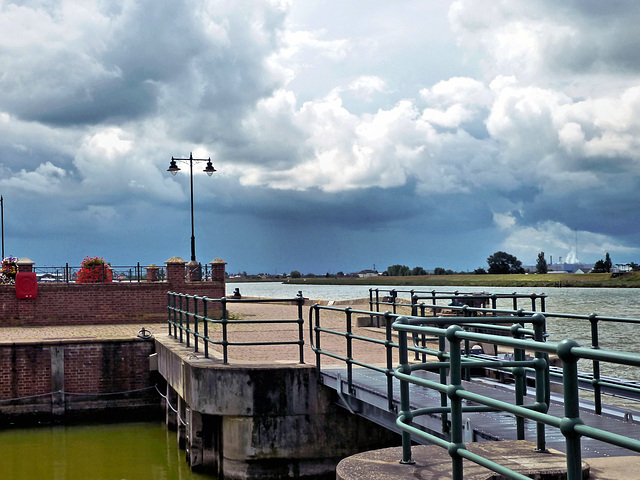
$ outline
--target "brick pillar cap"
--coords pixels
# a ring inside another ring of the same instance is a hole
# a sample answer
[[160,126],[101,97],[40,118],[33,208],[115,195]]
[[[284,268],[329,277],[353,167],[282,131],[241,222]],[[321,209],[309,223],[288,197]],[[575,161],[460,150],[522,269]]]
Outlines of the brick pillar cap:
[[[153,264],[149,264],[146,268],[160,268],[157,265],[152,263]],[[166,263],[168,263],[167,261]]]
[[28,258],[28,257],[24,257],[20,259],[17,262],[18,265],[35,265],[35,262]]
[[168,264],[186,264],[186,261],[184,260],[180,257],[173,257],[163,263]]
[[217,258],[210,262],[210,264],[227,264],[227,262],[226,262],[220,258]]
[[195,260],[192,260],[188,262],[187,265],[199,265],[199,262]]

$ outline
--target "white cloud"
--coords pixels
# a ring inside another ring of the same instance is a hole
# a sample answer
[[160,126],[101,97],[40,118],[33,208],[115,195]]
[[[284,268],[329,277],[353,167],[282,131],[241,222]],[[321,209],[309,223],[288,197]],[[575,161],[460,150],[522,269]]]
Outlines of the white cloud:
[[559,222],[545,221],[533,226],[527,226],[519,225],[517,221],[511,214],[494,214],[494,222],[506,235],[502,245],[503,249],[522,259],[531,259],[536,258],[538,252],[544,252],[547,260],[551,254],[556,261],[561,256],[567,261],[579,261],[583,263],[594,263],[583,259],[603,257],[607,251],[614,256],[626,258],[630,255],[636,255],[640,254],[640,248],[628,245],[611,236],[587,231],[576,231]]
[[51,197],[65,193],[62,188],[66,175],[66,171],[54,165],[50,162],[45,162],[37,167],[34,171],[21,170],[10,178],[0,179],[0,186],[7,188],[40,194],[46,197]]

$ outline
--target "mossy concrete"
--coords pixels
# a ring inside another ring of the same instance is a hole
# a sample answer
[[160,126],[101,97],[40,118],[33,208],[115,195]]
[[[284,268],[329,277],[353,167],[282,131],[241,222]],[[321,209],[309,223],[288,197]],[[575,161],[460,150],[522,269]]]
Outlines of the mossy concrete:
[[187,424],[183,435],[189,461],[194,470],[211,472],[227,480],[305,478],[312,479],[334,479],[336,466],[340,460],[357,452],[399,444],[400,436],[342,409],[335,404],[335,392],[319,383],[315,366],[292,363],[269,363],[245,362],[226,365],[217,358],[207,358],[168,336],[155,338],[159,373],[166,379],[170,390],[177,392],[180,404],[186,406],[183,418]]

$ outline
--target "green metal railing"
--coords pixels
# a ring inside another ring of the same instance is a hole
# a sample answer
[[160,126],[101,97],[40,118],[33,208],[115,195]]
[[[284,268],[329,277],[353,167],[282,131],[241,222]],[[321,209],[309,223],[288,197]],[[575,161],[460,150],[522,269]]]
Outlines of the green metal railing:
[[[498,301],[501,305],[509,301],[512,311],[521,308],[519,302],[526,300],[530,302],[531,310],[544,312],[546,304],[546,294],[518,294],[517,292],[509,293],[466,292],[457,290],[453,291],[440,291],[432,290],[428,291],[411,289],[412,290],[391,289],[369,288],[369,295],[370,311],[381,312],[381,305],[385,309],[390,306],[393,314],[397,313],[397,306],[409,306],[416,308],[428,301],[432,306],[432,314],[436,315],[439,310],[444,310],[453,305],[460,306],[465,305],[472,306],[487,306],[494,310],[499,309]],[[403,294],[408,294],[408,304],[406,300]],[[417,315],[414,310],[413,315]]]
[[[168,333],[190,348],[192,340],[195,353],[199,351],[199,341],[203,344],[205,358],[209,358],[209,345],[219,345],[222,349],[223,363],[228,364],[228,349],[232,346],[289,345],[296,345],[299,350],[299,363],[304,363],[304,326],[303,311],[304,299],[300,291],[295,298],[271,299],[239,299],[222,297],[217,299],[179,293],[168,292]],[[240,342],[230,340],[230,327],[251,324],[298,324],[298,338],[294,340],[264,341],[260,340]],[[229,318],[227,305],[231,303],[254,303],[258,304],[279,303],[285,302],[297,306],[297,319],[259,319],[253,320]],[[215,332],[213,326],[219,326]]]
[[[411,463],[411,434],[447,449],[452,458],[453,479],[462,479],[462,461],[466,458],[509,478],[523,479],[527,477],[469,451],[464,446],[462,412],[499,411],[516,416],[517,439],[524,439],[524,419],[536,422],[537,451],[546,451],[545,426],[557,427],[565,437],[568,480],[582,479],[580,437],[585,436],[640,453],[640,441],[586,425],[580,419],[578,359],[622,365],[640,366],[640,355],[591,347],[581,347],[571,339],[552,344],[545,341],[545,317],[542,313],[453,306],[462,316],[402,316],[388,312],[367,311],[315,305],[309,311],[312,348],[316,354],[316,367],[321,369],[321,357],[326,356],[346,362],[348,389],[353,392],[353,366],[359,366],[383,373],[387,376],[388,409],[397,413],[393,400],[393,380],[400,381],[400,410],[396,424],[403,432],[403,463]],[[477,367],[485,367],[512,372],[515,381],[514,402],[510,403],[465,390],[462,383],[465,372]],[[548,413],[550,400],[549,385],[550,376],[548,358],[551,353],[562,360],[562,377],[564,397],[564,418],[558,418]],[[352,314],[368,315],[386,319],[385,340],[354,334]],[[386,367],[364,363],[353,357],[353,344],[356,340],[384,346],[386,353]],[[409,383],[439,391],[441,401],[439,406],[410,410]],[[469,346],[471,342],[489,343],[513,349],[513,360],[489,360],[470,355]],[[412,426],[412,419],[426,414],[441,414],[442,432],[450,435],[447,440]],[[321,327],[321,310],[343,311],[345,315],[345,331]],[[322,349],[322,335],[341,336],[346,340],[346,356]],[[526,370],[535,371],[535,402],[525,405]],[[440,371],[439,381],[424,379],[411,374],[417,370]],[[437,351],[426,347],[426,338],[439,342]],[[414,352],[421,362],[409,363],[409,352]],[[392,366],[395,353],[400,361],[397,369]],[[524,352],[535,352],[535,358],[527,360]],[[425,356],[436,356],[435,362],[425,362]],[[470,317],[474,313],[490,314],[492,316]],[[393,332],[398,334],[398,343],[393,342]],[[608,317],[612,321],[626,321],[631,319],[615,319]],[[464,402],[474,402],[474,406],[465,405]],[[530,322],[532,329],[525,327]]]
[[[401,382],[401,394],[402,410],[398,418],[398,425],[403,431],[403,462],[411,462],[410,434],[418,435],[447,449],[452,457],[453,479],[462,479],[462,462],[465,458],[510,478],[528,478],[468,451],[462,441],[463,426],[462,422],[463,400],[469,401],[534,421],[539,425],[546,425],[558,428],[565,437],[568,480],[582,479],[580,439],[582,435],[640,453],[640,441],[585,425],[580,418],[577,363],[580,358],[626,365],[640,366],[640,355],[581,347],[574,340],[564,340],[558,343],[552,343],[466,332],[457,324],[444,329],[410,324],[410,319],[400,317],[394,324],[394,329],[399,332],[399,343],[400,365],[394,374]],[[536,352],[536,365],[544,363],[539,355],[557,354],[563,364],[564,418],[559,418],[547,414],[536,389],[536,403],[530,406],[513,405],[465,390],[462,386],[462,371],[465,367],[460,348],[462,340],[492,342],[502,346]],[[411,373],[424,367],[424,365],[409,365],[407,333],[424,333],[444,338],[449,342],[451,355],[447,365],[450,369],[450,385],[444,385],[413,377]],[[429,409],[411,411],[409,407],[409,382],[446,393],[451,406],[446,410],[451,416],[451,439],[448,443],[439,438],[411,427],[411,420],[417,416],[425,414]]]

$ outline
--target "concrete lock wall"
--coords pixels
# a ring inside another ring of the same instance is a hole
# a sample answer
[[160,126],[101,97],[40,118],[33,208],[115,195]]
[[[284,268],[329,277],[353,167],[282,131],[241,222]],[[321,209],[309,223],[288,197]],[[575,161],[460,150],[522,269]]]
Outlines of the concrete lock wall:
[[169,411],[167,417],[168,425],[175,424],[179,441],[187,451],[187,459],[194,470],[207,471],[228,479],[335,478],[335,467],[342,458],[364,450],[399,444],[400,436],[335,406],[332,392],[318,383],[315,368],[307,365],[275,365],[263,366],[258,364],[224,365],[218,360],[194,358],[193,352],[171,339],[162,337],[156,339],[159,372],[167,381],[169,398],[175,399],[185,425]]
[[150,369],[148,357],[154,350],[154,342],[137,339],[130,340],[98,341],[93,340],[68,342],[52,341],[12,344],[0,344],[0,423],[19,422],[29,422],[43,419],[48,421],[52,419],[113,413],[118,416],[131,412],[149,412],[160,407],[159,396],[155,388],[148,388],[156,382]]

